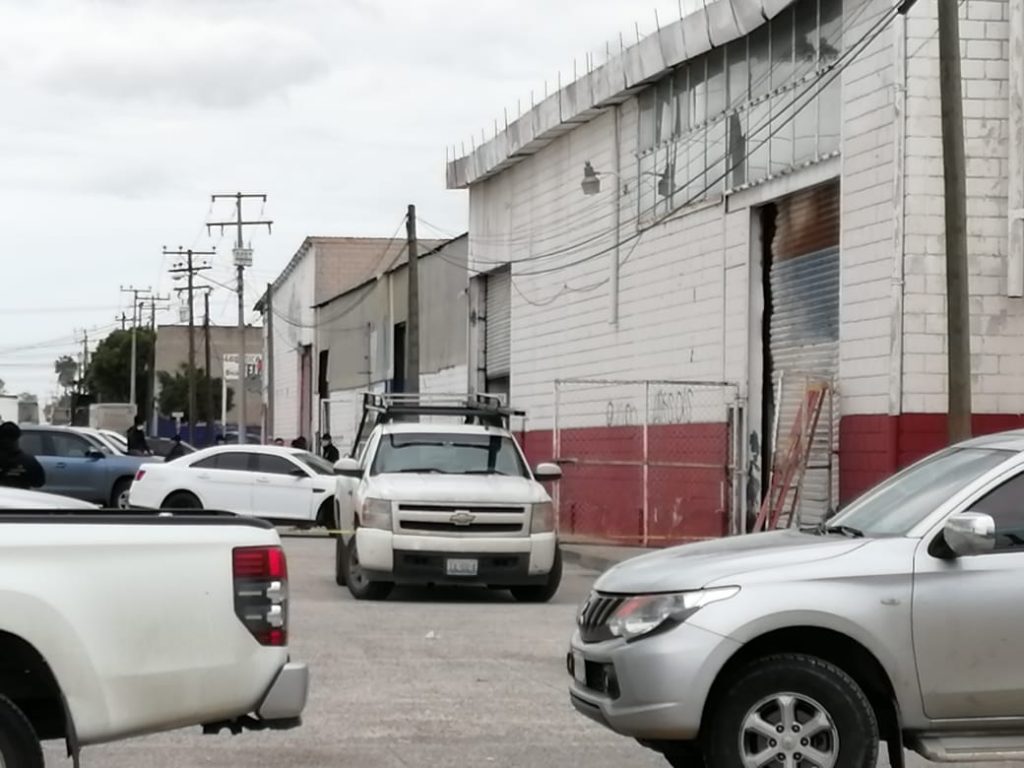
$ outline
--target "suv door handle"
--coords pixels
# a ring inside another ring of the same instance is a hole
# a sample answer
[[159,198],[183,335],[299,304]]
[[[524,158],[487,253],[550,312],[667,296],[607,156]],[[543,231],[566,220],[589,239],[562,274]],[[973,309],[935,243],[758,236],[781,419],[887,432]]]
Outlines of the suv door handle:
[[256,483],[266,484],[270,482],[269,478],[261,476],[256,478]]
[[65,462],[58,462],[55,464],[55,468],[60,469],[65,469],[67,466]]

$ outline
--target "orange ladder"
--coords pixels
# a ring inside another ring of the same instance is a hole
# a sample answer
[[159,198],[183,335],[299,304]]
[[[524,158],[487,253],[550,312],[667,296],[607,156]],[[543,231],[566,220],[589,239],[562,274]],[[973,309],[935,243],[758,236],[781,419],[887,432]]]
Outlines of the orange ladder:
[[782,517],[790,491],[794,490],[787,524],[793,525],[798,507],[800,490],[810,457],[810,453],[826,394],[829,390],[829,384],[822,382],[816,382],[808,385],[785,446],[784,457],[780,460],[778,449],[773,456],[769,491],[762,503],[752,531],[760,531],[777,528]]

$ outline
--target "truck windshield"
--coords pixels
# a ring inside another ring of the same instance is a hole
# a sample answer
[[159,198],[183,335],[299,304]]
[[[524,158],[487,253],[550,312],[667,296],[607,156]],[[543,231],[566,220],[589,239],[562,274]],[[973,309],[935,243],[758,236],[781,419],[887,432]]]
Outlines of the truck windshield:
[[844,526],[868,536],[904,535],[958,491],[984,474],[1013,456],[1012,452],[1002,450],[975,448],[954,448],[937,453],[895,475],[855,501],[838,515],[828,521],[828,526]]
[[422,434],[385,434],[381,439],[371,467],[371,474],[407,473],[470,474],[528,477],[526,468],[512,439],[501,435],[447,434],[442,433]]

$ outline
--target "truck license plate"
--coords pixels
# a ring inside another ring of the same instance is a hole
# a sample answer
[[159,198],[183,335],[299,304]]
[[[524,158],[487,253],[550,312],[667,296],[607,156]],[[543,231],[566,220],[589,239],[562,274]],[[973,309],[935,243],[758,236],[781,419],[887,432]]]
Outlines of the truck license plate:
[[478,575],[478,560],[473,558],[450,558],[446,560],[446,575],[453,576],[471,577]]

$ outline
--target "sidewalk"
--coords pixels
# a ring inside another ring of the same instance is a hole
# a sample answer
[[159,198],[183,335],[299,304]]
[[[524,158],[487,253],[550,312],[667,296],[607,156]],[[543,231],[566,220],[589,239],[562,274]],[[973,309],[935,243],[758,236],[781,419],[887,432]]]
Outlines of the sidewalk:
[[561,542],[561,550],[565,562],[574,564],[589,570],[604,571],[618,563],[634,557],[656,551],[656,549],[621,545],[589,539],[575,539],[571,537],[562,537]]

